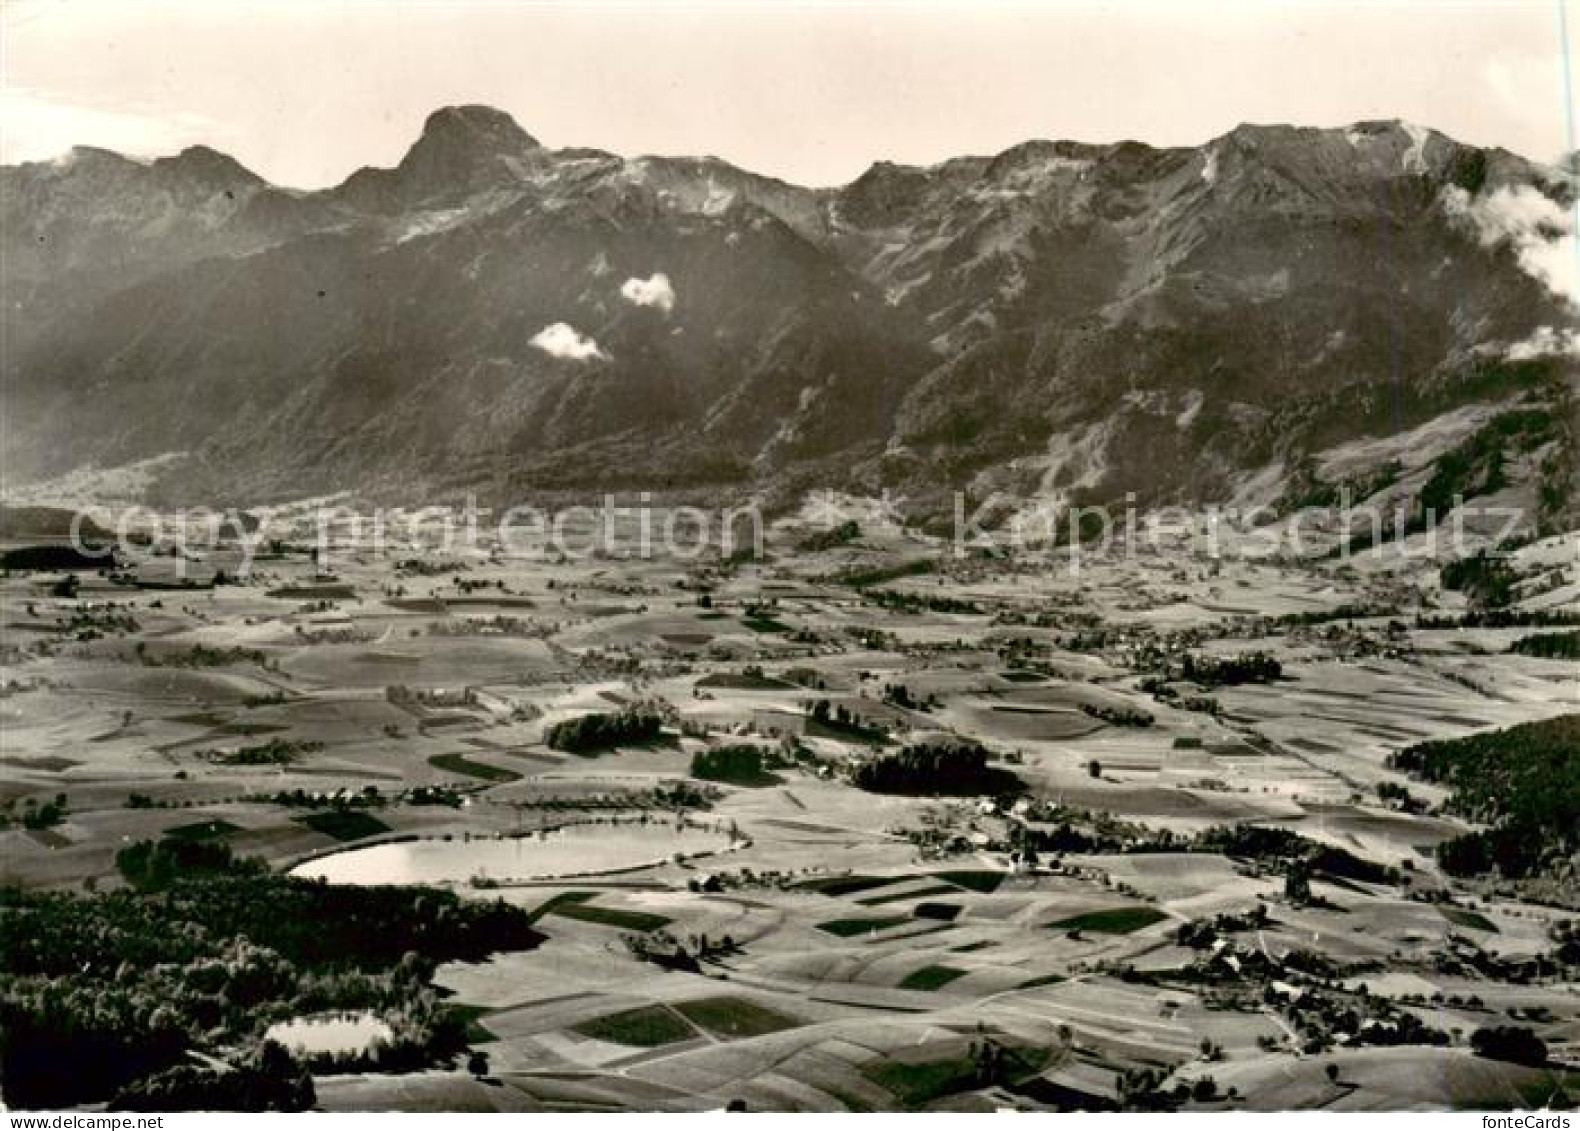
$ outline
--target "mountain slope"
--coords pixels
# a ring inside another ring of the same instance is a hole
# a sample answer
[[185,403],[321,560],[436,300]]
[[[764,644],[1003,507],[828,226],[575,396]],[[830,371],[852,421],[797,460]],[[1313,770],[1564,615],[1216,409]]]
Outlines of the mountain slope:
[[[8,481],[181,451],[162,487],[181,501],[278,497],[342,489],[405,497],[471,490],[503,499],[535,491],[793,492],[815,484],[900,491],[926,509],[952,489],[1159,502],[1226,498],[1260,469],[1310,467],[1320,451],[1360,436],[1399,433],[1464,404],[1532,400],[1566,416],[1574,310],[1541,272],[1565,227],[1577,187],[1568,174],[1401,123],[1362,123],[1343,131],[1244,126],[1195,150],[1041,141],[923,169],[880,164],[843,189],[805,190],[710,159],[634,158],[544,147],[499,110],[459,106],[436,111],[401,164],[314,194],[275,189],[212,150],[144,164],[96,151],[0,171],[6,263],[5,456]],[[1561,479],[1568,451],[1540,452]]]

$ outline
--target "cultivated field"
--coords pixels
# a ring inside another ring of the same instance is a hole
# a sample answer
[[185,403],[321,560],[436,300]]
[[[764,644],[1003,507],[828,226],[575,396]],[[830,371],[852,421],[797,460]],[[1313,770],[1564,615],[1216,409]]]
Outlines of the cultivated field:
[[[772,530],[764,560],[560,560],[522,546],[443,554],[417,546],[385,558],[352,546],[326,565],[288,537],[245,578],[207,585],[220,554],[190,564],[198,587],[149,587],[87,571],[70,593],[57,573],[10,571],[3,585],[3,881],[30,891],[109,891],[122,883],[115,855],[135,842],[187,837],[335,884],[429,883],[530,911],[541,946],[440,967],[434,981],[465,1014],[487,1073],[451,1066],[314,1072],[318,1105],[330,1109],[476,1110],[777,1109],[1209,1107],[1370,1109],[1538,1106],[1578,1084],[1580,994],[1573,968],[1547,962],[1575,897],[1444,874],[1435,846],[1471,828],[1445,788],[1388,767],[1401,747],[1580,712],[1575,662],[1509,651],[1535,628],[1426,627],[1467,608],[1425,562],[1212,559],[1185,546],[1085,560],[1081,570],[1010,554],[955,555],[948,544],[880,527],[810,550],[811,525],[789,519]],[[859,789],[859,766],[944,738],[980,745],[1002,788],[946,795]],[[1576,609],[1575,538],[1522,550],[1545,585],[1523,608]],[[1510,1023],[1533,1028],[1552,1054],[1541,1067],[1476,1056],[1471,1034]],[[1204,664],[1258,653],[1278,661],[1277,678],[1215,683],[1168,667],[1187,652]],[[653,732],[568,749],[563,723],[648,713]],[[693,777],[698,752],[755,747],[751,777]],[[1301,860],[1210,837],[1236,827],[1295,834]]]

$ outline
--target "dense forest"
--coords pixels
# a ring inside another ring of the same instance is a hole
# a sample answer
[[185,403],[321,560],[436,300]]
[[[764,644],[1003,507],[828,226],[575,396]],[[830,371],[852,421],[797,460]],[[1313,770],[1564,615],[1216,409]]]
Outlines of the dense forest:
[[1525,636],[1515,641],[1510,647],[1510,651],[1517,654],[1548,659],[1580,660],[1580,630],[1571,632],[1542,633]]
[[1570,715],[1458,739],[1420,743],[1399,751],[1389,760],[1392,767],[1424,780],[1445,785],[1452,791],[1447,810],[1489,828],[1454,837],[1438,847],[1439,860],[1446,871],[1460,876],[1496,872],[1513,879],[1570,867],[1580,841],[1580,715]]
[[289,1054],[263,1037],[273,1022],[330,1010],[375,1009],[395,1034],[369,1053],[381,1067],[412,1069],[454,1056],[465,1048],[464,1025],[431,982],[436,963],[534,947],[541,939],[524,912],[503,903],[469,901],[443,890],[397,887],[345,887],[263,873],[246,861],[226,870],[217,853],[202,854],[189,875],[168,863],[187,852],[166,842],[123,851],[123,865],[135,874],[137,889],[91,894],[0,892],[0,949],[5,977],[0,992],[0,1075],[9,1107],[61,1107],[98,1102],[155,1109],[292,1107],[311,1102],[311,1083]]

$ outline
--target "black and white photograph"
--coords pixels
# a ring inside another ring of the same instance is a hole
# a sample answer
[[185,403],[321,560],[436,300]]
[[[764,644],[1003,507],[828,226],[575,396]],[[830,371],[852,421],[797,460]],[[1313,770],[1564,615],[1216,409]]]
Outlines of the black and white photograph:
[[333,1124],[404,1112],[453,1128],[463,1115],[933,1113],[960,1124],[1003,1112],[1145,1124],[1322,1112],[1319,1122],[1456,1112],[1459,1127],[1565,1130],[1580,1107],[1580,173],[1572,0],[452,0],[5,0],[0,5],[0,1109],[9,1128],[212,1131],[243,1112],[310,1113]]

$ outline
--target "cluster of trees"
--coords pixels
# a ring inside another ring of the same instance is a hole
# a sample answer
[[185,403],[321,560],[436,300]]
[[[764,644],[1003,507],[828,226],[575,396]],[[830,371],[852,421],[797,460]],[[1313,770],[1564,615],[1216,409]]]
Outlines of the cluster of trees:
[[709,810],[718,795],[718,790],[681,780],[671,782],[661,782],[651,788],[638,790],[615,790],[607,793],[593,794],[574,793],[568,795],[540,794],[511,803],[519,808],[555,811],[631,810]]
[[300,787],[290,790],[280,790],[270,793],[251,795],[247,800],[287,808],[331,808],[345,810],[375,808],[383,807],[389,802],[376,785],[370,784],[355,792],[341,790],[321,792],[308,792]]
[[1295,906],[1307,906],[1313,902],[1313,895],[1310,884],[1311,876],[1310,866],[1303,860],[1296,860],[1288,862],[1285,871],[1284,897]]
[[549,727],[545,734],[545,742],[552,749],[573,753],[591,752],[622,744],[651,742],[660,736],[663,720],[657,712],[640,707],[633,707],[614,713],[594,713],[564,720]]
[[1286,1017],[1301,1036],[1303,1052],[1314,1055],[1330,1048],[1341,1035],[1349,1044],[1371,1046],[1424,1045],[1442,1047],[1451,1043],[1448,1033],[1424,1023],[1414,1012],[1397,1007],[1384,998],[1362,994],[1352,997],[1309,987],[1306,992],[1283,1004]]
[[1540,658],[1574,660],[1580,660],[1580,631],[1528,635],[1517,640],[1510,646],[1510,652]]
[[248,663],[267,668],[270,664],[267,654],[259,649],[239,647],[212,647],[201,644],[195,644],[188,648],[163,654],[156,657],[139,647],[138,652],[141,662],[148,666],[198,669],[220,667]]
[[[464,795],[458,790],[442,786],[415,786],[387,795],[375,785],[369,784],[354,792],[343,790],[312,792],[299,788],[247,795],[243,800],[291,809],[328,809],[340,812],[383,808],[391,805],[434,806],[459,807]],[[169,808],[172,803],[156,801],[142,794],[132,793],[126,803],[128,808]]]
[[139,631],[140,624],[130,612],[123,611],[110,602],[102,606],[80,605],[72,609],[69,617],[58,618],[55,624],[55,630],[64,635],[68,635],[81,642],[91,641],[107,636],[131,635]]
[[[1254,859],[1286,873],[1295,872],[1307,880],[1318,873],[1366,883],[1392,883],[1399,878],[1393,869],[1357,856],[1344,849],[1314,841],[1288,829],[1245,824],[1212,826],[1193,838],[1192,850],[1219,853],[1224,855]],[[1295,897],[1300,897],[1299,886],[1301,881],[1297,879]]]
[[940,613],[979,615],[984,611],[976,602],[943,594],[920,594],[890,590],[865,590],[866,598],[881,607],[899,612],[914,613],[925,610]]
[[1172,1087],[1164,1087],[1171,1073],[1169,1069],[1160,1067],[1142,1067],[1123,1071],[1116,1080],[1121,1107],[1126,1110],[1159,1112],[1174,1111],[1187,1102],[1207,1103],[1222,1098],[1233,1100],[1238,1098],[1238,1090],[1232,1087],[1225,1093],[1220,1093],[1218,1084],[1212,1076],[1206,1075],[1187,1081],[1176,1082]]
[[1458,616],[1440,615],[1417,615],[1416,627],[1422,629],[1485,628],[1564,627],[1580,626],[1580,613],[1556,609],[1540,609],[1526,610],[1502,608],[1471,610]]
[[1264,652],[1256,652],[1226,657],[1200,656],[1187,652],[1181,658],[1180,679],[1206,687],[1227,686],[1257,683],[1271,683],[1283,677],[1282,664],[1274,657]]
[[1376,790],[1379,800],[1391,808],[1408,813],[1424,813],[1427,809],[1426,803],[1412,794],[1406,787],[1390,781],[1377,782]]
[[1218,914],[1212,920],[1190,920],[1176,928],[1175,937],[1179,945],[1200,950],[1209,948],[1222,936],[1265,928],[1270,921],[1266,906],[1259,902],[1252,910],[1239,914],[1226,912]]
[[1459,739],[1419,743],[1398,751],[1389,759],[1392,768],[1450,787],[1449,811],[1490,827],[1447,840],[1438,847],[1439,860],[1445,870],[1457,875],[1476,875],[1496,870],[1508,878],[1536,875],[1567,859],[1580,849],[1575,813],[1580,812],[1580,715],[1568,715]]
[[1114,726],[1132,728],[1144,728],[1152,726],[1155,720],[1151,714],[1141,710],[1129,707],[1086,704],[1082,704],[1081,709],[1084,713]]
[[1310,627],[1337,621],[1348,621],[1394,615],[1398,607],[1391,603],[1363,602],[1350,602],[1341,604],[1330,609],[1308,610],[1263,618],[1263,622],[1270,627],[1291,628]]
[[[58,793],[53,799],[40,802],[37,798],[29,797],[22,800],[19,819],[24,828],[32,830],[48,829],[63,822],[69,811],[68,798],[65,793]],[[6,802],[0,813],[0,828],[9,827],[13,819],[14,804],[13,800]]]
[[1494,1026],[1477,1029],[1471,1036],[1472,1049],[1476,1054],[1485,1058],[1538,1067],[1546,1064],[1549,1051],[1545,1043],[1530,1028],[1513,1026]]
[[273,738],[261,744],[239,747],[233,750],[207,750],[200,753],[203,758],[217,765],[242,766],[288,765],[296,761],[300,755],[323,749],[324,743],[316,741],[301,741]]
[[1474,555],[1445,564],[1440,571],[1440,585],[1446,590],[1463,592],[1474,606],[1494,609],[1510,604],[1514,597],[1514,586],[1518,576],[1502,557],[1491,556],[1484,550]]
[[869,722],[842,704],[831,704],[828,700],[818,699],[812,705],[808,714],[812,722],[829,730],[841,732],[860,738],[878,738],[884,735],[885,729]]
[[404,685],[386,685],[385,690],[386,702],[404,709],[419,708],[461,708],[477,706],[477,696],[475,688],[468,686],[457,689],[415,688]]
[[1287,829],[1250,825],[1215,825],[1189,836],[1166,829],[1156,829],[1120,820],[1110,814],[1035,802],[1024,818],[1036,825],[1013,821],[1007,832],[1007,847],[1033,860],[1041,854],[1086,853],[1210,853],[1249,859],[1278,874],[1296,873],[1294,896],[1303,898],[1302,884],[1309,893],[1309,880],[1320,873],[1367,883],[1397,883],[1401,875],[1395,869],[1357,856],[1343,849],[1313,840]]
[[262,859],[237,857],[226,843],[216,841],[166,836],[157,842],[141,841],[120,850],[115,857],[117,867],[129,884],[138,891],[146,892],[164,890],[177,880],[196,877],[261,875],[268,870]]
[[667,930],[659,929],[652,931],[622,935],[622,941],[628,952],[637,959],[670,970],[697,972],[701,967],[701,963],[739,952],[739,946],[729,934],[713,938],[704,933],[688,935],[684,940]]
[[453,579],[454,586],[463,594],[470,594],[474,592],[490,588],[495,588],[502,592],[506,591],[506,586],[503,579],[471,579],[458,576]]
[[1211,696],[1199,695],[1184,695],[1160,677],[1150,676],[1143,678],[1138,685],[1140,690],[1153,696],[1158,700],[1184,710],[1207,714],[1216,717],[1222,714],[1221,704]]
[[1024,1050],[1006,1045],[987,1035],[980,1040],[974,1040],[968,1045],[967,1054],[973,1085],[978,1088],[989,1088],[1017,1081],[1039,1069],[1041,1059],[1038,1050]]
[[1580,966],[1580,921],[1570,920],[1557,922],[1550,929],[1551,938],[1557,944],[1552,956],[1557,963],[1567,966]]
[[882,697],[884,701],[902,709],[926,712],[936,709],[942,704],[937,694],[929,694],[923,697],[912,692],[906,684],[899,684],[885,684],[882,690]]
[[852,772],[852,783],[859,788],[871,792],[912,795],[992,795],[1016,792],[1021,784],[1011,773],[988,766],[988,752],[980,744],[964,739],[948,738],[932,742],[909,745],[896,752],[885,753],[858,764]]
[[1519,830],[1504,826],[1465,833],[1442,842],[1437,846],[1436,853],[1440,866],[1451,875],[1466,877],[1495,873],[1511,879],[1527,877],[1539,872],[1548,856],[1540,842],[1533,842]]
[[763,753],[759,747],[747,744],[735,744],[700,750],[693,755],[690,767],[690,776],[701,779],[744,785],[760,785],[774,781],[773,776],[766,768]]
[[1035,865],[1043,854],[1081,853],[1119,848],[1120,844],[1090,830],[1084,829],[1068,820],[1050,828],[1036,828],[1017,822],[1009,828],[1008,841],[1012,856]]

